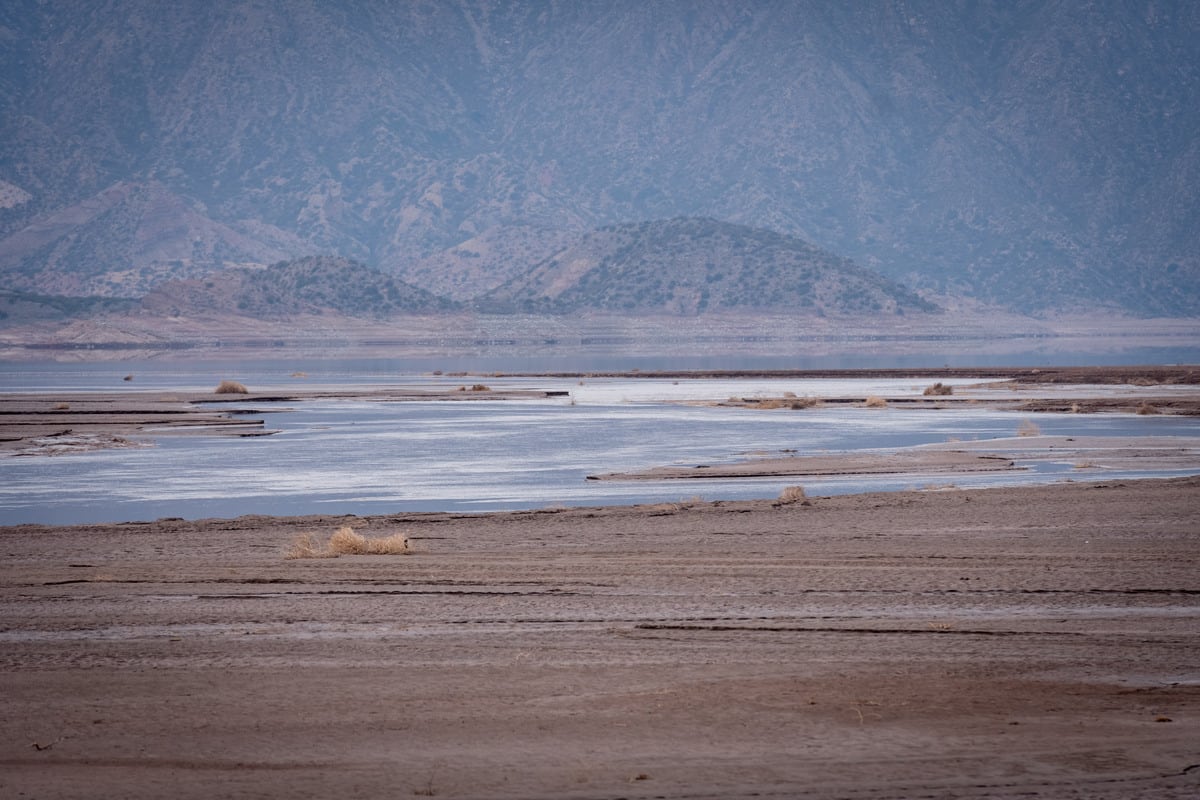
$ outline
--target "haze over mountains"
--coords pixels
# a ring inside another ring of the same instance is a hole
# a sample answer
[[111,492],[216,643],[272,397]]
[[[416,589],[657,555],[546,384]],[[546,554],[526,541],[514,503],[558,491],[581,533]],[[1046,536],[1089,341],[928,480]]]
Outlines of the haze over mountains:
[[[323,267],[354,262],[386,273],[367,280],[385,312],[466,304],[492,310],[692,314],[769,305],[814,313],[898,313],[929,309],[914,290],[964,295],[1022,312],[1117,310],[1137,315],[1196,316],[1200,299],[1200,4],[1185,2],[745,2],[312,2],[285,0],[178,2],[8,0],[0,9],[0,289],[45,295],[172,298],[269,313],[271,290],[235,271],[206,289],[202,279],[217,271],[323,255]],[[295,267],[263,274],[290,278],[279,298],[298,298]]]

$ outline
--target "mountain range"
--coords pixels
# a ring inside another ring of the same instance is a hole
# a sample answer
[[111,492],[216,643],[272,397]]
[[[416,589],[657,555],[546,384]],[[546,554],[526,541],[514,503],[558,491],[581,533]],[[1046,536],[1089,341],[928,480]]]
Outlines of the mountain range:
[[[384,309],[466,302],[495,310],[626,310],[632,313],[698,313],[772,303],[814,312],[928,310],[924,295],[955,295],[1030,313],[1107,310],[1140,315],[1195,316],[1200,301],[1200,5],[1182,1],[981,0],[971,3],[624,0],[603,3],[263,0],[160,3],[135,0],[10,0],[0,7],[0,290],[30,296],[92,296],[246,303],[242,310],[274,314],[259,280],[282,278],[277,298],[297,298],[294,272],[266,266],[311,256],[374,268],[391,282],[369,279]],[[585,282],[566,286],[573,269]]]

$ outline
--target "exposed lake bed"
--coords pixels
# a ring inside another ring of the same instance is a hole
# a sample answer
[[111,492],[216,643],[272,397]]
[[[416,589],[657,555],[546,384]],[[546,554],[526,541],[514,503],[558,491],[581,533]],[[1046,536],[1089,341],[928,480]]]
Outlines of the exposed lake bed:
[[[0,723],[0,785],[15,796],[151,798],[208,796],[212,774],[243,796],[320,796],[351,784],[364,795],[494,798],[1054,796],[1186,798],[1198,790],[1194,743],[1200,734],[1200,677],[1196,664],[1198,478],[812,497],[806,502],[720,501],[471,514],[442,513],[181,520],[68,527],[0,527],[0,686],[6,699]],[[289,559],[297,536],[325,537],[345,525],[372,538],[402,533],[413,545],[406,555]]]
[[[737,797],[1056,796],[1189,798],[1198,790],[1194,746],[1200,727],[1200,676],[1195,667],[1200,477],[1200,463],[1200,419],[1186,412],[1195,384],[1126,374],[1058,384],[932,371],[901,376],[582,376],[426,375],[353,381],[291,375],[243,394],[215,395],[195,373],[140,377],[114,392],[89,375],[34,381],[0,399],[6,444],[0,549],[0,693],[0,789],[45,797],[207,797],[212,773],[239,795],[321,796],[352,785],[363,795],[475,797]],[[405,554],[295,557],[299,539],[325,540],[344,527],[370,538],[405,537]],[[89,524],[31,524],[76,514]],[[933,383],[952,386],[950,395],[925,395]]]

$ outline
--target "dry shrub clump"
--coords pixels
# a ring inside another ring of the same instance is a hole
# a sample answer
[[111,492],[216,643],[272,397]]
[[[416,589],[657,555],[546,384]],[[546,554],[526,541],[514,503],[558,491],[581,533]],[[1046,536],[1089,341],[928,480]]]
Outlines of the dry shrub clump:
[[1025,420],[1020,423],[1017,429],[1018,436],[1037,436],[1041,434],[1040,428],[1030,420]]
[[1137,415],[1150,415],[1159,414],[1160,412],[1156,407],[1147,402],[1143,402],[1136,410]]
[[216,394],[248,394],[248,390],[246,386],[239,382],[231,380],[222,380],[215,390]]
[[869,408],[886,408],[888,405],[887,401],[882,397],[873,395],[866,398],[864,402],[864,407]]
[[296,537],[291,546],[284,556],[288,559],[323,558],[333,558],[338,555],[320,544],[311,533],[305,533]]
[[811,503],[807,498],[803,487],[796,485],[784,487],[776,503],[778,505],[786,505],[799,503],[805,505],[811,505]]
[[310,533],[303,534],[296,538],[286,555],[289,559],[310,558],[335,558],[341,555],[392,555],[407,554],[411,552],[410,542],[406,536],[398,533],[379,538],[368,538],[356,532],[349,526],[342,526],[335,531],[325,545],[321,546]]
[[946,396],[953,395],[953,387],[942,383],[943,382],[937,382],[926,388],[923,393],[924,396]]
[[329,546],[336,554],[359,555],[384,555],[405,554],[409,552],[409,540],[402,534],[394,534],[380,538],[368,538],[356,532],[349,526],[342,526],[330,537]]

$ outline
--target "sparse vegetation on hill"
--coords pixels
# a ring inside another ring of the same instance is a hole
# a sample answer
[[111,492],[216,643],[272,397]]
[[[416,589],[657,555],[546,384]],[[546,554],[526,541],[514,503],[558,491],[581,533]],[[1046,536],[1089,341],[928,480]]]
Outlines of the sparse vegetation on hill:
[[384,317],[398,313],[425,313],[452,310],[456,304],[349,259],[325,256],[302,258],[258,270],[243,269],[225,270],[202,279],[168,282],[149,294],[141,303],[144,309],[158,313],[185,315],[199,311],[215,311],[264,318],[279,318],[304,313],[323,313],[327,311],[358,317]]
[[681,218],[669,220],[605,227],[583,237],[577,244],[546,259],[481,299],[481,309],[557,313],[598,310],[616,313],[694,315],[712,311],[782,310],[823,314],[897,314],[936,311],[936,307],[910,291],[851,262],[794,237],[709,219]]
[[72,318],[85,318],[108,313],[127,311],[137,306],[137,300],[125,298],[56,296],[7,291],[0,291],[0,325]]

